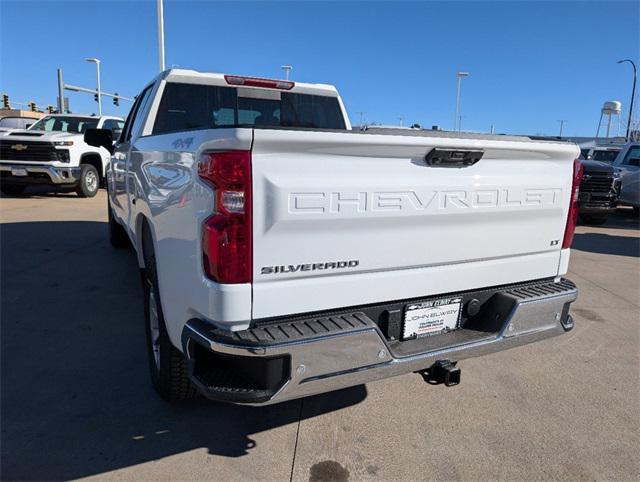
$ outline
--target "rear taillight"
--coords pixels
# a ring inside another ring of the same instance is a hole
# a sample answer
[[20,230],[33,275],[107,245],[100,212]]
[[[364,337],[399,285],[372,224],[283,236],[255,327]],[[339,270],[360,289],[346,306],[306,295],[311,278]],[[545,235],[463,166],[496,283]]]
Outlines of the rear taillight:
[[564,249],[570,248],[573,240],[577,219],[579,206],[578,203],[579,187],[583,177],[584,172],[584,168],[581,162],[576,158],[573,165],[573,176],[571,196],[564,237],[562,247]]
[[229,85],[245,86],[277,89],[286,90],[290,90],[294,87],[295,83],[290,81],[248,77],[225,75],[225,80]]
[[203,227],[202,247],[204,271],[209,278],[220,283],[246,283],[252,281],[252,239],[251,224],[252,220],[251,183],[251,156],[249,151],[204,152],[199,159],[198,173],[201,178],[212,185],[215,191],[215,213],[205,220]]

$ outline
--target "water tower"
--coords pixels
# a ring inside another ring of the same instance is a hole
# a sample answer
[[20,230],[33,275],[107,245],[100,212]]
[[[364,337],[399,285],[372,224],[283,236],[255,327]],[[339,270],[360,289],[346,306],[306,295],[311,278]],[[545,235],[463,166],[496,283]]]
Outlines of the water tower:
[[596,137],[599,137],[599,132],[602,125],[603,117],[607,116],[607,124],[606,137],[609,137],[612,120],[613,116],[617,117],[618,129],[618,136],[620,129],[620,117],[622,104],[618,101],[608,101],[603,104],[601,110],[601,114],[598,126],[597,131]]

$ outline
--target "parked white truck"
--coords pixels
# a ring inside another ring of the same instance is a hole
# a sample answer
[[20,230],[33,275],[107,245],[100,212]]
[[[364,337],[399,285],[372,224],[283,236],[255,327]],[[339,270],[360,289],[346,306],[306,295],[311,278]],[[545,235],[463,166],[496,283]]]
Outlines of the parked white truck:
[[106,165],[109,161],[110,153],[107,149],[90,146],[84,142],[83,134],[87,128],[109,129],[116,139],[125,123],[122,118],[107,116],[86,116],[71,114],[45,116],[26,130],[13,130],[0,138],[0,188],[3,193],[13,195],[21,194],[30,185],[43,185],[56,186],[76,191],[80,197],[94,197],[104,178]]
[[[153,384],[163,398],[176,401],[200,392],[213,400],[254,404],[274,403],[420,370],[432,379],[454,385],[459,379],[458,360],[502,350],[567,332],[574,326],[568,307],[577,297],[576,285],[565,278],[577,212],[576,201],[581,172],[576,144],[512,137],[411,130],[352,131],[341,99],[333,86],[169,69],[158,76],[139,94],[113,152],[108,172],[110,242],[118,247],[133,244],[143,274],[148,351]],[[90,130],[84,135],[89,144],[111,147],[109,131]]]

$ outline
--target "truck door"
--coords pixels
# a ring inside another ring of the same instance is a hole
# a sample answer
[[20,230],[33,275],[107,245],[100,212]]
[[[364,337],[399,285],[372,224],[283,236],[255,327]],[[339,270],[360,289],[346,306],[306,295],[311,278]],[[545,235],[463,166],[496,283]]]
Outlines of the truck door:
[[135,184],[130,177],[130,168],[133,145],[132,139],[138,135],[144,119],[146,108],[151,96],[153,85],[150,85],[140,94],[134,104],[125,124],[122,137],[120,142],[116,144],[112,158],[113,193],[110,193],[112,204],[117,211],[117,214],[129,227],[131,222],[131,209],[132,199],[135,203]]

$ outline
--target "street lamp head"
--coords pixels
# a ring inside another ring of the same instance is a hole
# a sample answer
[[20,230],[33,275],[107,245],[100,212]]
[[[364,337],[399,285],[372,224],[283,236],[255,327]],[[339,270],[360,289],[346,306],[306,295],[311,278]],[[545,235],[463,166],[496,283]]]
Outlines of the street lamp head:
[[630,59],[621,59],[623,60],[619,60],[615,63],[619,64],[626,63],[626,62],[630,63],[633,67],[635,70],[635,63]]
[[628,119],[627,124],[626,139],[628,140],[630,139],[630,135],[632,120],[632,115],[634,111],[634,99],[636,87],[637,73],[635,62],[630,59],[623,59],[616,62],[619,64],[627,62],[630,63],[633,69],[633,81],[631,93],[631,99],[630,103]]
[[100,60],[96,58],[85,58],[84,60],[89,62],[100,63]]
[[286,64],[288,65],[283,65],[280,67],[284,70],[285,74],[285,79],[288,80],[289,80],[289,76],[291,71],[293,70],[293,67],[294,66]]
[[469,72],[460,71],[455,74],[459,77],[465,77],[469,76]]

